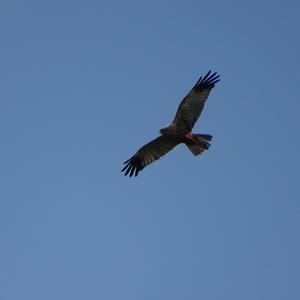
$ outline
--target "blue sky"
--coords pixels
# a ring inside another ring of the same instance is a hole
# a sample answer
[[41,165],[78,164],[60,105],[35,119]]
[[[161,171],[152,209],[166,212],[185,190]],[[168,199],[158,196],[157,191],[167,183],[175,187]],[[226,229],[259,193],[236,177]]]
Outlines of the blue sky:
[[[268,299],[300,299],[299,280],[300,276],[299,133],[299,4],[295,1],[168,1],[3,1],[0,5],[0,81],[0,175],[1,183],[0,198],[0,300],[129,299],[173,299],[239,300]],[[132,179],[119,174],[123,163],[142,145],[157,136],[160,128],[171,122],[179,103],[198,78],[210,69],[221,74],[221,80],[211,94],[195,131],[214,135],[212,149],[196,159],[182,145]]]

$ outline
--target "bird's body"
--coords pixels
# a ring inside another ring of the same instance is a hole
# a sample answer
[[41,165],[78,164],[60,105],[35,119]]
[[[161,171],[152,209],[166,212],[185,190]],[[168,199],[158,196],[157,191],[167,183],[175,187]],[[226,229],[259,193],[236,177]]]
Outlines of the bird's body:
[[188,131],[183,128],[179,128],[177,127],[173,124],[170,125],[170,126],[160,129],[160,134],[166,137],[172,138],[178,142],[178,144],[183,143],[188,145],[189,144],[193,144],[198,141],[196,140],[198,139],[197,135],[195,135],[190,131]]
[[182,139],[184,139],[186,135],[188,132],[183,128],[178,128],[175,124],[171,124],[171,125],[164,128],[160,129],[160,134],[163,135],[172,137]]
[[169,152],[179,144],[184,143],[195,156],[196,156],[209,149],[212,136],[207,134],[193,134],[192,130],[202,111],[206,100],[211,90],[219,80],[219,75],[214,74],[210,75],[210,70],[205,76],[200,78],[192,89],[180,104],[172,124],[164,128],[160,129],[160,136],[138,150],[137,153],[124,163],[125,167],[121,171],[125,171],[124,175],[135,176],[145,167]]

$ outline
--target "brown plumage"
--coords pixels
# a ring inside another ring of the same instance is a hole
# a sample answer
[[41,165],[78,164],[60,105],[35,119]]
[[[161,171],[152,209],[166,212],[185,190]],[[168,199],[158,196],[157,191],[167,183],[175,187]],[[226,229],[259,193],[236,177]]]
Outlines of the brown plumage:
[[147,166],[160,158],[169,152],[180,143],[184,143],[195,156],[196,156],[209,149],[212,136],[205,134],[192,134],[191,132],[203,109],[207,98],[211,90],[219,80],[219,75],[216,73],[211,74],[210,70],[203,78],[201,77],[180,104],[174,119],[171,125],[160,130],[160,136],[142,147],[129,159],[124,163],[125,165],[121,172],[125,172],[124,175],[130,177],[133,175],[137,176],[140,171]]

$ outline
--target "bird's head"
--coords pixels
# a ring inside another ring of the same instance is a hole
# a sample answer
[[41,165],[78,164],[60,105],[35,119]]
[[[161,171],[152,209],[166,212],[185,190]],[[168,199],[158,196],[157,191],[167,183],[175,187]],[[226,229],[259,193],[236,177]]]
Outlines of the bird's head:
[[170,134],[172,130],[173,129],[169,127],[171,126],[166,126],[168,127],[165,127],[161,129],[160,130],[160,134],[164,135],[165,134]]
[[163,134],[165,133],[166,129],[167,128],[164,128],[160,129],[159,133],[160,131],[160,134],[164,135]]

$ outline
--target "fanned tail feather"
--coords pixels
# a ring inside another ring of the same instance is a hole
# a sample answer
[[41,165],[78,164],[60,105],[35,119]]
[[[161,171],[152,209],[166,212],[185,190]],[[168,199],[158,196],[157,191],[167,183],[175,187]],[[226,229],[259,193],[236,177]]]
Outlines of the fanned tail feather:
[[193,144],[186,144],[186,145],[193,154],[195,156],[199,155],[210,148],[211,144],[209,143],[212,139],[213,138],[211,135],[205,134],[193,134],[194,139],[195,139],[198,141]]

